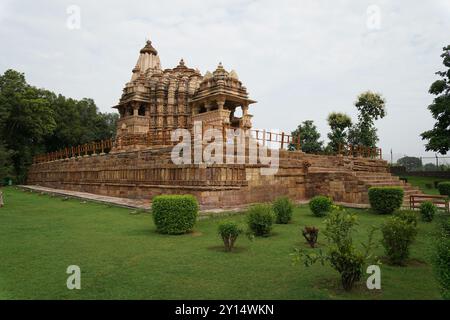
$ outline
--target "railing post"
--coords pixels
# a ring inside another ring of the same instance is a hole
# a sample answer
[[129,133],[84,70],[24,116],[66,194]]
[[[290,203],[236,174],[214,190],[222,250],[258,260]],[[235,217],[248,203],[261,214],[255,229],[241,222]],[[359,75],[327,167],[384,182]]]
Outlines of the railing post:
[[282,132],[281,137],[281,148],[279,149],[283,149],[284,145],[284,132]]

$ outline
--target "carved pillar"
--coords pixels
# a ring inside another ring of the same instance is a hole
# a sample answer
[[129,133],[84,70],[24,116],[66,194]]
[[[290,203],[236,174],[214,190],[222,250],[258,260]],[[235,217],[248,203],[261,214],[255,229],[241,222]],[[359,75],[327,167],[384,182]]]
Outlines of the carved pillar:
[[242,105],[243,116],[246,116],[248,113],[248,105],[247,103]]
[[225,103],[225,98],[220,98],[222,99],[217,100],[218,110],[221,111],[222,111]]
[[205,102],[205,106],[206,112],[212,111],[211,110],[212,106],[210,102],[211,101],[207,101]]
[[132,105],[133,112],[133,116],[138,116],[139,108],[139,103],[135,102],[133,102]]

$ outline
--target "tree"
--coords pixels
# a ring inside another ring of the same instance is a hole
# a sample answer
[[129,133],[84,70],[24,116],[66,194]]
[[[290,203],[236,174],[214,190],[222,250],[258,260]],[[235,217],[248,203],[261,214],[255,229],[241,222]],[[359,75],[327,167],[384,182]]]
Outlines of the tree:
[[423,167],[424,171],[437,171],[439,169],[435,164],[431,163],[426,163]]
[[398,158],[397,164],[405,167],[407,171],[417,171],[421,170],[423,166],[422,161],[420,158],[414,157],[405,156],[399,159]]
[[15,174],[21,182],[25,179],[26,168],[31,164],[32,156],[36,153],[43,150],[42,143],[44,137],[52,133],[56,125],[53,116],[53,112],[47,99],[45,91],[28,85],[23,74],[13,70],[7,70],[0,78],[0,107],[1,111],[0,128],[1,140],[7,149],[14,151],[12,158]]
[[[300,136],[300,144],[302,152],[311,153],[316,153],[322,151],[323,141],[319,141],[320,137],[320,133],[317,131],[317,127],[314,124],[312,120],[307,120],[298,126],[296,130],[291,133],[292,137],[293,137],[294,141],[297,141],[297,137]],[[298,147],[294,142],[289,145],[289,150],[294,150]]]
[[25,180],[28,166],[31,165],[33,156],[40,153],[55,151],[68,146],[74,146],[88,142],[108,139],[115,137],[115,128],[118,114],[99,113],[93,99],[73,100],[44,89],[39,89],[30,85],[26,82],[24,74],[13,70],[7,70],[0,78],[0,164],[5,166],[4,171],[0,171],[0,176],[14,176],[19,183]]
[[428,140],[427,144],[425,145],[426,151],[434,151],[445,155],[450,149],[450,45],[443,48],[443,53],[441,54],[444,66],[448,69],[445,71],[439,71],[435,73],[443,79],[435,81],[431,86],[428,93],[435,95],[433,102],[428,108],[436,122],[433,129],[423,132],[421,136],[423,140]]
[[0,143],[0,187],[7,177],[11,178],[13,175],[13,164],[12,159],[13,151],[5,148],[4,144]]
[[380,94],[368,91],[359,95],[355,105],[358,111],[358,122],[350,128],[348,135],[349,144],[357,145],[361,145],[369,147],[376,147],[376,143],[378,142],[377,130],[373,122],[386,116],[385,101]]
[[330,113],[327,119],[327,121],[330,127],[331,131],[328,135],[329,140],[328,148],[335,152],[339,150],[339,145],[343,145],[347,143],[347,138],[348,130],[352,124],[351,118],[347,115],[343,113]]

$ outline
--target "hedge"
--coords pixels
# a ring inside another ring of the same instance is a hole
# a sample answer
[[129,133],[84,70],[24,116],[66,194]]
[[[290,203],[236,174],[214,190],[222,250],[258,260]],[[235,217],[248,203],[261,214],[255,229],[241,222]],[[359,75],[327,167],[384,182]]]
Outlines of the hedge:
[[439,192],[441,195],[445,195],[450,196],[450,182],[448,181],[444,181],[446,182],[442,182],[438,183],[438,188]]
[[327,214],[332,210],[333,202],[329,197],[325,196],[315,196],[310,200],[309,205],[310,209],[315,216],[321,217],[326,215]]
[[287,197],[279,197],[274,201],[273,206],[273,210],[276,216],[276,223],[279,224],[286,224],[290,222],[291,221],[294,207],[294,205],[291,200]]
[[266,237],[270,235],[273,225],[275,218],[273,211],[272,206],[268,204],[256,204],[251,206],[248,210],[247,215],[247,220],[248,226],[252,233],[257,236],[261,236]]
[[182,234],[191,230],[195,224],[198,213],[198,203],[196,198],[191,195],[161,195],[153,198],[152,203],[152,215],[158,232],[165,234]]
[[398,187],[371,187],[368,192],[369,200],[371,207],[377,212],[381,214],[389,214],[400,208],[403,202],[404,192],[402,188]]

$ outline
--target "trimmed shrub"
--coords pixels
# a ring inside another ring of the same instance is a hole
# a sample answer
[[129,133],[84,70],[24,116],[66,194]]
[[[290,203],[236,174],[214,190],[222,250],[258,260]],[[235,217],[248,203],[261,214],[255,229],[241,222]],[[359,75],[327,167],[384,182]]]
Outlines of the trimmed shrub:
[[279,224],[286,224],[290,222],[292,218],[293,208],[294,210],[294,205],[291,200],[287,197],[279,197],[274,201],[273,206],[273,210],[276,216],[276,223]]
[[441,294],[444,299],[450,300],[450,238],[446,237],[441,237],[437,242],[434,260],[434,269],[440,288]]
[[442,297],[445,299],[450,300],[450,219],[446,219],[441,223],[442,230],[440,235],[437,240],[435,250],[433,257],[433,266],[434,272],[438,281]]
[[437,207],[430,201],[423,201],[420,206],[420,210],[421,216],[423,221],[430,222],[432,221],[434,217],[437,212]]
[[395,265],[403,265],[409,256],[409,248],[414,240],[417,233],[417,228],[412,224],[406,221],[394,216],[386,220],[383,224],[381,228],[383,236],[382,243],[385,249],[385,253],[391,263]]
[[273,213],[272,206],[268,204],[257,204],[252,206],[248,209],[247,216],[247,220],[248,226],[251,232],[256,236],[262,236],[266,237],[270,235],[275,218]]
[[418,220],[417,214],[413,211],[405,210],[400,210],[395,213],[394,216],[408,223],[413,225],[415,227],[417,226]]
[[330,212],[332,211],[333,202],[329,197],[323,196],[314,196],[309,202],[309,207],[312,212],[315,216],[322,217],[326,215]]
[[377,213],[384,214],[391,214],[396,210],[400,208],[403,202],[404,192],[402,188],[398,187],[371,187],[368,192],[369,200],[371,206]]
[[182,234],[191,230],[195,224],[198,213],[198,203],[196,198],[191,195],[161,195],[153,198],[152,203],[152,215],[158,232],[165,234]]
[[228,252],[232,251],[233,248],[236,240],[238,236],[242,233],[243,230],[237,225],[237,223],[230,221],[225,221],[221,223],[220,223],[218,228],[218,232],[222,239],[224,243],[225,249]]
[[441,220],[440,225],[442,229],[444,235],[449,237],[450,239],[450,219],[446,218],[447,219]]
[[310,246],[311,248],[315,248],[317,242],[319,231],[319,229],[313,226],[312,227],[304,226],[306,227],[302,230],[302,234],[307,242]]
[[446,182],[442,182],[438,183],[438,188],[439,192],[441,195],[445,195],[450,196],[450,182],[448,181],[444,181]]

